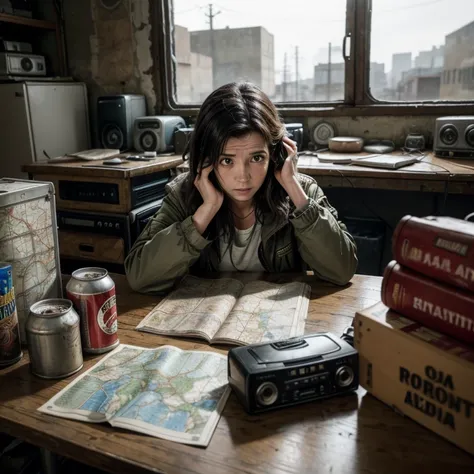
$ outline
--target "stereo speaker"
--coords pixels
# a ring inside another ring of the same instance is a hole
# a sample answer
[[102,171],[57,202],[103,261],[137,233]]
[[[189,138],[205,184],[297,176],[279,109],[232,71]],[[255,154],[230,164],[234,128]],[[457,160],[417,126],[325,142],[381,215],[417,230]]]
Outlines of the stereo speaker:
[[118,149],[122,151],[128,150],[133,148],[133,130],[135,119],[142,116],[146,115],[146,104],[144,95],[128,94],[116,95],[99,97],[97,104],[97,112],[98,134],[102,148],[107,148]]
[[452,116],[448,117],[441,117],[436,119],[433,150],[436,156],[447,158],[474,158],[474,116]]
[[174,151],[174,133],[181,128],[184,128],[186,124],[183,118],[178,116],[148,116],[146,117],[140,117],[135,120],[134,127],[134,146],[136,150],[140,152],[153,151],[160,153],[170,152]]

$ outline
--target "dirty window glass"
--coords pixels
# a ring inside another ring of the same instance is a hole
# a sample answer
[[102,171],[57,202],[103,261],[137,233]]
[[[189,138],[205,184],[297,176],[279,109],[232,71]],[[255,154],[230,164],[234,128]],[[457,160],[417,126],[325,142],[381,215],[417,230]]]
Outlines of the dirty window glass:
[[434,101],[439,100],[456,101],[474,100],[474,0],[430,0],[412,2],[412,0],[372,0],[370,67],[370,92],[375,99],[387,101]]
[[220,0],[217,4],[199,3],[188,0],[174,0],[173,5],[174,30],[173,35],[176,72],[177,103],[202,103],[212,90],[230,81],[248,80],[257,84],[276,102],[331,102],[344,100],[345,64],[342,55],[342,45],[345,32],[346,12],[346,0],[333,0],[329,3],[317,1],[293,0],[289,3],[279,3],[273,0]]

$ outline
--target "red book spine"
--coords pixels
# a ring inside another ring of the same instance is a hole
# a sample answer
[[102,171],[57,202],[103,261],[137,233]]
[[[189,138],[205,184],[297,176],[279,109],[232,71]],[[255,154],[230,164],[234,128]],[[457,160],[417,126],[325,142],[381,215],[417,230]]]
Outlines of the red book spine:
[[391,261],[385,268],[382,285],[382,300],[385,305],[405,316],[427,327],[474,345],[474,295],[450,286],[432,280],[422,275],[405,268],[395,261]]
[[474,223],[447,217],[435,217],[419,218],[405,215],[398,224],[393,234],[392,247],[393,258],[401,264],[436,280],[450,284],[474,292]]

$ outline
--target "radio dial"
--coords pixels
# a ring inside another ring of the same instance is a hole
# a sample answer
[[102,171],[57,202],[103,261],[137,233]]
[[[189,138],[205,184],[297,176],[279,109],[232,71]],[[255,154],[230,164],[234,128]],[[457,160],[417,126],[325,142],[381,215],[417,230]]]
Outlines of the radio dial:
[[458,136],[458,132],[456,128],[456,127],[451,124],[445,124],[440,130],[440,138],[442,142],[446,145],[452,145],[457,142]]
[[102,227],[102,223],[100,220],[97,224],[98,227]]
[[351,367],[347,366],[342,366],[337,370],[335,375],[336,383],[339,387],[346,387],[348,386],[353,382],[354,378],[354,373]]
[[277,400],[278,396],[278,389],[274,383],[268,381],[263,383],[257,388],[256,393],[256,398],[259,405],[266,406],[272,405]]
[[468,126],[465,133],[465,139],[469,146],[474,147],[474,124],[471,124],[473,125]]

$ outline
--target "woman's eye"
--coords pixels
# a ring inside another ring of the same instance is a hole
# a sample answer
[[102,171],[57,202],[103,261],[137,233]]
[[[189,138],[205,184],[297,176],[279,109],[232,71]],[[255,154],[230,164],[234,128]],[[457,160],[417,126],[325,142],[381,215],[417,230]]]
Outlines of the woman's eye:
[[233,161],[229,158],[223,158],[220,160],[220,164],[226,166],[231,164],[232,162]]
[[256,162],[260,162],[264,161],[265,158],[264,155],[254,155],[253,157],[253,161]]

